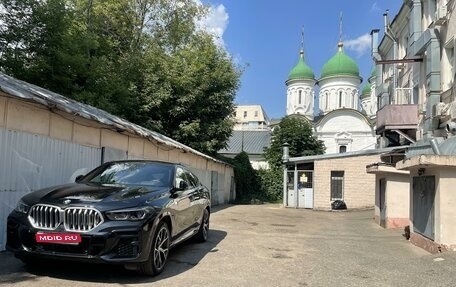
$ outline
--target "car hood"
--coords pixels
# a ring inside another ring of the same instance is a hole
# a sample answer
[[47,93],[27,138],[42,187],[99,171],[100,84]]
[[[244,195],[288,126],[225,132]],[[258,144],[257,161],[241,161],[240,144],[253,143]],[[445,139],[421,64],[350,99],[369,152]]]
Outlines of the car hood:
[[52,204],[89,204],[93,205],[112,204],[118,205],[122,202],[126,205],[133,206],[148,201],[152,201],[167,194],[170,189],[169,187],[126,186],[122,185],[112,185],[85,183],[73,183],[44,189],[36,191],[24,196],[23,201],[29,204],[43,203]]

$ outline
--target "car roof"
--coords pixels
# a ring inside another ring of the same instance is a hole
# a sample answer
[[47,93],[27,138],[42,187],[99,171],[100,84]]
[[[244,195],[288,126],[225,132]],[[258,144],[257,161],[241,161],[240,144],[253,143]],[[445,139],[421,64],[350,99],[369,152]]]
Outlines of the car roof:
[[164,161],[156,160],[145,160],[137,159],[134,159],[130,160],[120,160],[108,161],[102,164],[119,163],[155,163],[164,165],[181,166],[185,166],[180,163],[176,163]]

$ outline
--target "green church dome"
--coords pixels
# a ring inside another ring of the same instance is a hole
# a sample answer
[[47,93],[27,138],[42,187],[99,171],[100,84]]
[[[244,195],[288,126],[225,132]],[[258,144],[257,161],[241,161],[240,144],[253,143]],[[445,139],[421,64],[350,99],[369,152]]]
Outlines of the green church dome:
[[359,77],[359,70],[358,66],[354,60],[348,56],[343,53],[342,48],[342,43],[339,43],[339,51],[330,59],[325,64],[322,69],[321,76],[322,79],[327,77],[336,76],[340,76],[345,75]]
[[368,79],[368,82],[371,83],[375,81],[375,79],[377,72],[375,66],[372,70],[370,75]]
[[313,72],[309,66],[304,62],[304,58],[303,53],[301,50],[300,57],[300,58],[297,64],[290,72],[288,76],[288,80],[301,79],[310,79],[314,80],[315,76]]
[[362,91],[361,96],[360,98],[363,99],[369,97],[370,97],[372,85],[368,82],[367,82]]

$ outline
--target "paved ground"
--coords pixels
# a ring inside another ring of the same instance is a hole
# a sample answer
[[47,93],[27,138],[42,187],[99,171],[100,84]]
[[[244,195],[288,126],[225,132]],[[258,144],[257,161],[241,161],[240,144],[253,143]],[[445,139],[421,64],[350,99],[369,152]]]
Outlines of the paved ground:
[[306,210],[286,209],[273,205],[258,205],[256,206],[224,206],[212,214],[210,240],[204,244],[186,243],[173,250],[167,268],[163,274],[155,278],[143,277],[119,267],[99,265],[62,264],[58,265],[45,265],[34,268],[27,268],[6,251],[0,254],[0,286],[189,286],[456,286],[456,253],[430,254],[410,244],[402,235],[402,230],[386,230],[373,223],[373,210],[344,212],[318,212]]

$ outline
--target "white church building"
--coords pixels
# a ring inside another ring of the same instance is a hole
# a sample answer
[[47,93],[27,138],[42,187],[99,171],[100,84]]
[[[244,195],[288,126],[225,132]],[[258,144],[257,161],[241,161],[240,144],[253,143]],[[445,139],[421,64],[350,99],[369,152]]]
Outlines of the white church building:
[[[311,122],[314,128],[314,135],[325,143],[327,154],[376,149],[375,120],[377,103],[374,95],[375,85],[369,81],[364,87],[361,94],[359,89],[362,82],[359,72],[359,68],[356,62],[344,53],[342,41],[339,41],[337,53],[325,63],[321,71],[321,77],[317,80],[313,71],[305,62],[303,49],[301,49],[297,65],[291,70],[285,83],[287,87],[287,115],[301,115]],[[318,92],[318,112],[314,113],[315,100]],[[372,73],[368,80],[374,79],[376,74]]]

